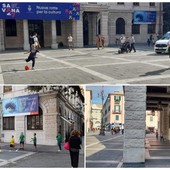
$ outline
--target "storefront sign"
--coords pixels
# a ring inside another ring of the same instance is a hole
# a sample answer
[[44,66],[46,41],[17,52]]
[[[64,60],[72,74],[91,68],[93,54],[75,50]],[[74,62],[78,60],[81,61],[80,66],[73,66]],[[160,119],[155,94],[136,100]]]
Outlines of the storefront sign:
[[79,20],[80,12],[80,4],[78,3],[28,3],[24,2],[26,3],[0,3],[0,19],[19,19],[24,20],[22,19],[39,20]]
[[36,94],[32,95],[18,97],[7,99],[2,100],[2,107],[3,117],[12,116],[30,115],[32,115],[38,114],[38,95]]
[[134,16],[133,20],[134,20],[133,24],[156,24],[156,11],[136,11],[134,12]]

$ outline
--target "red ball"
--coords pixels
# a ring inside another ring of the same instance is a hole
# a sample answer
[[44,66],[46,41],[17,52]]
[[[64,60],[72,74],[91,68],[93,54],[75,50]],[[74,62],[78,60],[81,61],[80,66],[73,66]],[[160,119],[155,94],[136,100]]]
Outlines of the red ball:
[[25,68],[25,70],[30,70],[30,67],[26,65]]

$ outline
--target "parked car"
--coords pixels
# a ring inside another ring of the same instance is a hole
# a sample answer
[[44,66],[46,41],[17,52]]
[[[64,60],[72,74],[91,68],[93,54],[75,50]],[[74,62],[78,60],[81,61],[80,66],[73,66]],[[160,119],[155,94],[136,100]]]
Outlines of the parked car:
[[170,38],[170,31],[168,32],[162,36],[159,40],[156,41],[154,46],[154,50],[157,54],[162,53],[168,53],[168,48],[167,44]]

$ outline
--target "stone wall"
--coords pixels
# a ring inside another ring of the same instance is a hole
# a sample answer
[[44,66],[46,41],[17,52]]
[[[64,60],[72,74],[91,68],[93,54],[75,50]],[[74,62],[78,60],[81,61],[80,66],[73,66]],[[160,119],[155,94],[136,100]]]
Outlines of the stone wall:
[[124,138],[124,147],[123,160],[124,164],[129,163],[144,163],[145,161],[145,127],[146,107],[146,87],[144,86],[125,86],[125,120],[124,127],[125,131]]

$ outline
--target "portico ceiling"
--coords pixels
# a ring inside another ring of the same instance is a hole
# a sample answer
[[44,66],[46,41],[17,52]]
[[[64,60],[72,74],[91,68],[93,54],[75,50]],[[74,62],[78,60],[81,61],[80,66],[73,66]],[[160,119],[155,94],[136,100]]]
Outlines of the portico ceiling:
[[168,106],[170,103],[170,86],[147,86],[146,101],[146,106],[147,110],[162,110],[162,107],[168,107]]

